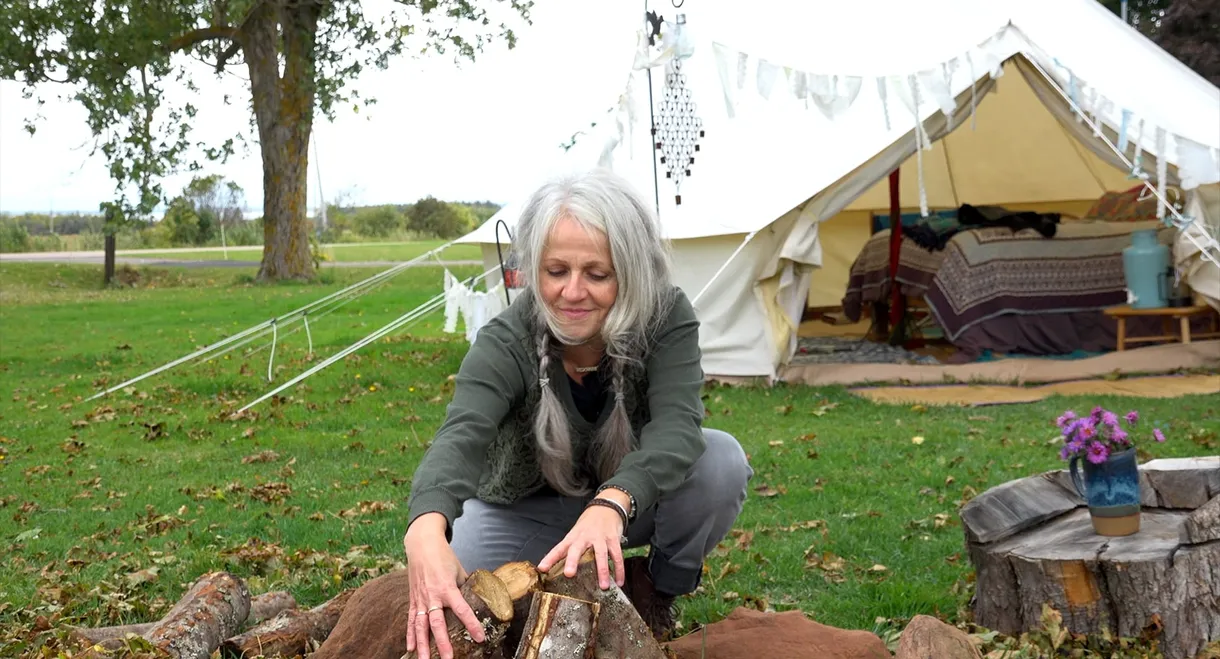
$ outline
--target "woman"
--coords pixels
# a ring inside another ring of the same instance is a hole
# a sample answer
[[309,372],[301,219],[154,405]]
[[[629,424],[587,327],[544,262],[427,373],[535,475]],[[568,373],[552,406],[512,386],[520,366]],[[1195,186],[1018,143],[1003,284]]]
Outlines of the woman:
[[[404,537],[413,612],[407,647],[426,657],[431,635],[442,657],[451,657],[443,610],[449,607],[477,642],[485,640],[479,623],[456,589],[469,572],[528,559],[544,571],[562,562],[569,577],[586,550],[593,550],[602,589],[610,587],[610,571],[659,637],[672,627],[672,598],[696,590],[705,556],[725,537],[739,515],[752,472],[737,440],[723,432],[703,429],[702,374],[696,315],[684,293],[671,284],[667,252],[651,209],[618,176],[601,170],[542,186],[525,205],[514,242],[527,286],[509,308],[481,328],[460,368],[448,414],[415,475],[409,501],[408,529]],[[650,545],[650,555],[626,569],[622,548]]]

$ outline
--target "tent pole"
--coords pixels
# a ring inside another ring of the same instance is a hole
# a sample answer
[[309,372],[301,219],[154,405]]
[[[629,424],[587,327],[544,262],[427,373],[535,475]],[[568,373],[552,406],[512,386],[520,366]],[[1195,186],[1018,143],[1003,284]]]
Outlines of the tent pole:
[[900,253],[902,238],[902,224],[900,210],[900,194],[899,185],[900,169],[896,168],[889,175],[890,217],[889,272],[890,294],[889,323],[891,328],[897,328],[902,319],[901,296],[899,285],[896,278],[900,259]]
[[[652,66],[646,67],[646,74],[648,83],[649,99],[650,127],[650,146],[649,151],[651,155],[654,178],[654,199],[655,211],[659,222],[660,216],[659,193],[659,178],[657,168],[657,155],[654,146],[656,142],[656,137],[654,132],[655,126],[655,115],[653,95]],[[648,0],[644,0],[645,18],[645,25],[649,25],[649,17]]]

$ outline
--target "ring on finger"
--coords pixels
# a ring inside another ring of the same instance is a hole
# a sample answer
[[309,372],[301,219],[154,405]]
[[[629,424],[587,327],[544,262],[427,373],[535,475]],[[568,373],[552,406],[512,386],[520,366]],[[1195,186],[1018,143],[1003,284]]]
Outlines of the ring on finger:
[[426,613],[430,613],[434,611],[440,610],[443,608],[440,606],[434,606],[427,609]]
[[416,614],[418,616],[423,616],[427,614],[427,611],[426,611],[420,610],[422,611],[417,611]]

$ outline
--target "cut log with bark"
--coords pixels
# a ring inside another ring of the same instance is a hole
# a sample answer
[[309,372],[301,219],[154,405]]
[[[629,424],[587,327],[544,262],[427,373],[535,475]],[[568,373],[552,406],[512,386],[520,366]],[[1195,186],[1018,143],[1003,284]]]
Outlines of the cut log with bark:
[[666,655],[649,628],[625,593],[612,579],[609,589],[601,590],[594,555],[590,550],[581,559],[575,576],[570,578],[564,574],[565,563],[561,561],[551,568],[543,578],[543,591],[598,603],[600,607],[599,621],[594,655],[595,659],[620,659],[625,656],[634,659],[667,659]]
[[263,655],[268,657],[304,655],[324,642],[334,628],[354,590],[347,590],[316,607],[306,610],[288,609],[240,634],[225,640],[219,647],[220,655],[226,658],[242,658]]
[[975,621],[981,626],[1013,636],[1039,627],[1044,603],[1061,612],[1064,628],[1073,633],[1098,634],[1104,631],[1123,637],[1139,637],[1147,627],[1161,628],[1158,644],[1167,659],[1187,659],[1220,636],[1220,565],[1220,497],[1202,498],[1220,487],[1220,458],[1194,458],[1182,460],[1155,460],[1141,466],[1142,506],[1140,531],[1132,535],[1117,537],[1097,535],[1085,503],[1060,513],[1062,499],[1054,496],[1032,497],[1016,505],[1008,495],[1013,492],[1046,492],[1046,482],[1059,482],[1061,471],[1036,475],[986,491],[964,507],[962,516],[968,553],[976,571]]
[[[75,627],[70,629],[70,638],[79,645],[86,647],[116,639],[125,639],[130,634],[143,637],[156,626],[158,622],[146,622],[133,624],[90,628]],[[297,604],[294,597],[288,591],[272,591],[255,596],[251,599],[249,616],[245,622],[246,625],[254,625],[276,616],[282,611],[296,608]]]
[[[448,636],[455,659],[501,659],[505,634],[514,615],[514,603],[504,582],[487,570],[475,570],[459,588],[461,594],[483,626],[485,640],[481,643],[475,642],[464,625],[448,607],[444,611]],[[429,655],[431,659],[438,659],[440,655],[434,642],[429,644]],[[405,655],[409,659],[416,659],[418,652],[414,650]],[[402,632],[405,638],[406,630],[404,626]]]
[[506,648],[515,648],[519,646],[528,617],[530,613],[535,593],[541,590],[542,576],[535,565],[527,561],[518,561],[504,564],[494,570],[492,574],[504,582],[513,603],[513,617],[504,636],[504,644]]
[[513,659],[593,659],[599,622],[600,607],[598,603],[548,592],[540,592],[533,596],[522,639]]
[[[238,632],[249,615],[251,598],[244,581],[228,572],[212,572],[204,575],[197,581],[162,620],[156,623],[143,637],[156,649],[175,659],[208,659],[224,640]],[[122,647],[124,639],[115,639],[100,644],[79,655],[80,658],[97,659],[108,656],[116,647]]]

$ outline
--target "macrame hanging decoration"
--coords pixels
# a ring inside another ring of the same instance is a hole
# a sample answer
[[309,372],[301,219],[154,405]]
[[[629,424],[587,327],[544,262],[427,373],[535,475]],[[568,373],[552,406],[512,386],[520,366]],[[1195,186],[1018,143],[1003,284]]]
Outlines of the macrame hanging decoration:
[[682,72],[683,58],[675,57],[667,64],[665,90],[652,130],[655,148],[660,154],[659,162],[665,167],[666,178],[673,180],[676,188],[675,203],[681,205],[681,185],[685,178],[691,176],[691,169],[695,162],[695,154],[701,150],[698,140],[704,136],[702,121],[696,113],[697,108],[687,84],[686,75]]

